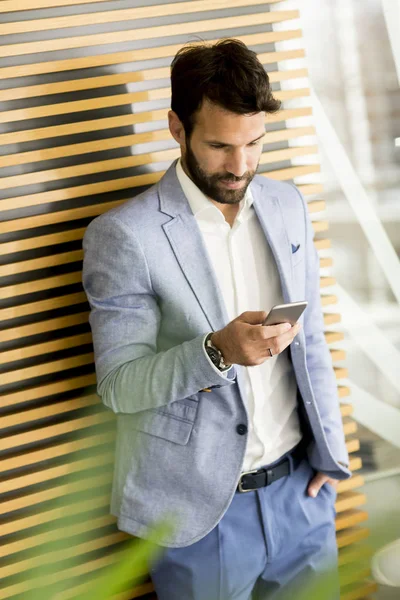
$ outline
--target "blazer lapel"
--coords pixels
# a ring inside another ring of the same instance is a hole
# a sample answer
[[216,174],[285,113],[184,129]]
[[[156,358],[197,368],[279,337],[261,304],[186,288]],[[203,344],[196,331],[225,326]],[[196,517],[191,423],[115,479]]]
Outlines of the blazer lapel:
[[291,255],[291,246],[288,238],[281,207],[278,197],[268,193],[268,187],[253,180],[251,187],[254,200],[253,205],[258,218],[276,262],[280,278],[284,302],[292,302],[292,278]]
[[171,216],[173,218],[162,226],[168,238],[176,258],[206,317],[211,329],[215,331],[225,326],[229,321],[222,295],[199,228],[176,175],[176,162],[175,160],[158,184],[161,211]]

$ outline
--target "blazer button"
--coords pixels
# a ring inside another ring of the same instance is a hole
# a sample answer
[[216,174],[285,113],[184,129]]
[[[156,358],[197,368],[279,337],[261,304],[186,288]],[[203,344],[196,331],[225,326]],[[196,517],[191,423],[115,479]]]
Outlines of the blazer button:
[[247,426],[243,424],[239,424],[236,429],[238,434],[243,435],[246,433],[247,433]]

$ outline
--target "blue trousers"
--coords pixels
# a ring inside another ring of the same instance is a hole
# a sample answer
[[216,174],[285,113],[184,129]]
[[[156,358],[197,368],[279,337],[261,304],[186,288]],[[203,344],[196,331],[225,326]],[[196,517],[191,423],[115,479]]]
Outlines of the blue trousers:
[[[311,583],[326,568],[333,569],[337,575],[337,548],[335,530],[335,507],[336,491],[330,484],[323,485],[315,499],[307,495],[307,487],[315,473],[305,457],[295,470],[291,462],[291,473],[266,487],[246,493],[236,492],[228,509],[216,527],[203,538],[190,546],[179,548],[164,548],[164,552],[150,568],[151,577],[159,600],[280,600],[299,597],[300,590]],[[339,582],[336,576],[334,588],[323,600],[339,600]]]

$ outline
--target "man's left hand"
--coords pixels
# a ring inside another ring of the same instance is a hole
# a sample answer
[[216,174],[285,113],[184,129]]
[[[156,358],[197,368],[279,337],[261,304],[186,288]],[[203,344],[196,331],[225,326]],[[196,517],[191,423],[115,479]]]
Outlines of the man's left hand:
[[320,489],[324,484],[331,485],[335,490],[337,489],[338,481],[337,479],[330,478],[325,474],[319,471],[311,481],[308,487],[308,495],[312,497],[316,497]]

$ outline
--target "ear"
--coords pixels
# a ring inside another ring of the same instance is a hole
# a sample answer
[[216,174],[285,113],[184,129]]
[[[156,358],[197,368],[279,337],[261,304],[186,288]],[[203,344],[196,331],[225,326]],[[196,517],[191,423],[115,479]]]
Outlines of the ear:
[[178,116],[174,111],[170,110],[168,113],[168,117],[169,129],[171,134],[175,140],[181,147],[185,147],[185,131],[183,125],[180,120]]

